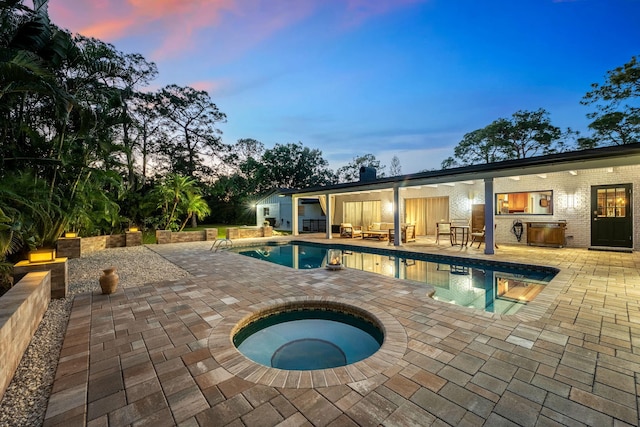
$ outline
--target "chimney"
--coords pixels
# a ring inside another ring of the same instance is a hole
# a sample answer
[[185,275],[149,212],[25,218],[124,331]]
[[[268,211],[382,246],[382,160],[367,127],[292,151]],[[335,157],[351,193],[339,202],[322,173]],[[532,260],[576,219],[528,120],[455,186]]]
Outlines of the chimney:
[[359,181],[362,182],[366,182],[375,181],[376,179],[376,169],[372,167],[369,167],[361,166],[360,171],[360,177]]

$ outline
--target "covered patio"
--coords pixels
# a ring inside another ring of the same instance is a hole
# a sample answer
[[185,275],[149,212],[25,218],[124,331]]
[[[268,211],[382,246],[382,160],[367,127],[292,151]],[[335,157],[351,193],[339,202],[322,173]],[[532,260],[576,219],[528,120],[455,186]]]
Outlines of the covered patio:
[[[638,220],[632,213],[640,210],[640,198],[632,198],[633,186],[640,186],[640,144],[623,145],[514,160],[377,179],[369,172],[361,174],[361,181],[285,192],[293,197],[292,212],[294,234],[298,234],[297,222],[301,216],[296,201],[303,198],[318,198],[327,222],[326,237],[330,239],[339,235],[340,223],[349,223],[365,231],[374,224],[389,223],[394,230],[401,230],[408,224],[413,224],[418,236],[435,236],[438,222],[465,221],[471,233],[484,230],[484,254],[494,254],[496,243],[527,244],[527,224],[546,223],[563,228],[561,242],[555,241],[556,246],[631,249],[640,247],[640,228]],[[403,245],[402,233],[394,233],[393,245]],[[514,221],[521,221],[522,235],[513,232]]]

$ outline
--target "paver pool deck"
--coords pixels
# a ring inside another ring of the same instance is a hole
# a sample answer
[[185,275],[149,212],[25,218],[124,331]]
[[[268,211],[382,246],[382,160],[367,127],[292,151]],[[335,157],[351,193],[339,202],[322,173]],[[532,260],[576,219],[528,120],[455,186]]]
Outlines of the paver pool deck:
[[[227,252],[211,252],[211,242],[154,245],[148,247],[191,273],[191,277],[134,287],[120,287],[114,295],[86,294],[75,297],[44,425],[135,426],[404,426],[541,426],[564,425],[621,426],[638,424],[640,356],[640,254],[502,245],[493,256],[484,256],[483,249],[451,247],[421,240],[403,247],[408,250],[558,267],[561,272],[524,311],[514,316],[498,316],[429,299],[425,286],[358,270],[295,270]],[[346,367],[320,371],[280,371],[259,366],[240,355],[230,343],[231,327],[245,316],[270,304],[304,299],[336,301],[364,308],[381,317],[392,338],[376,356]],[[334,242],[387,247],[383,243],[337,238]],[[329,242],[321,238],[304,237],[308,240]]]

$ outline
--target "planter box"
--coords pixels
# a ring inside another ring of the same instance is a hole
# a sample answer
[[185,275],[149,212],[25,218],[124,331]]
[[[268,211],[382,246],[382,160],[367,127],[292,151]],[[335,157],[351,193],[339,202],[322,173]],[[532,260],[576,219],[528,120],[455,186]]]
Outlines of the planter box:
[[67,258],[62,257],[50,262],[31,263],[28,261],[21,261],[14,265],[13,271],[13,275],[17,282],[29,273],[50,271],[50,298],[65,298],[68,292],[68,267]]
[[61,237],[56,243],[57,249],[57,255],[61,257],[72,258],[81,258],[81,245],[82,239],[78,237],[73,238]]
[[142,232],[140,231],[135,231],[131,232],[126,232],[125,235],[125,246],[128,247],[134,246],[138,246],[142,245]]

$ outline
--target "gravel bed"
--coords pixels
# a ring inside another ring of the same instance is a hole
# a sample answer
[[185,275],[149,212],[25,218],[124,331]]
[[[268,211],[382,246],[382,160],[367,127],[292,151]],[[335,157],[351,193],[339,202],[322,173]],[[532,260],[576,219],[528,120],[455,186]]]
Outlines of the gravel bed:
[[68,261],[69,275],[69,296],[64,299],[51,300],[50,304],[16,371],[13,379],[0,402],[0,426],[41,426],[44,420],[49,396],[52,388],[60,352],[70,313],[74,295],[100,290],[98,279],[103,269],[116,265],[120,279],[119,287],[133,287],[148,283],[189,276],[188,272],[171,263],[161,256],[144,246],[108,249]]

